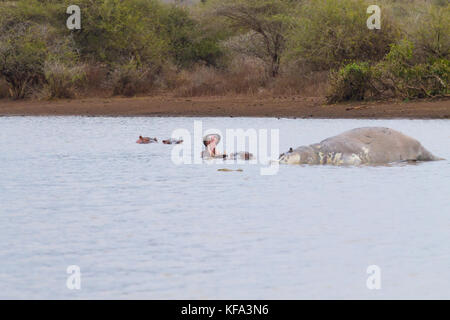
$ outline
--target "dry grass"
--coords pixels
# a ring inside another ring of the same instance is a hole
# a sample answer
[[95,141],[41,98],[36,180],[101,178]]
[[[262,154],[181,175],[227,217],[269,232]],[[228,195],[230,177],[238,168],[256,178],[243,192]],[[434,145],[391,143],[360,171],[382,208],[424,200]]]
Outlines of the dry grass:
[[133,96],[143,94],[152,94],[157,88],[155,81],[157,77],[158,71],[156,67],[148,66],[141,66],[131,59],[127,64],[117,66],[110,74],[105,82],[107,88],[111,89],[113,95]]
[[324,96],[326,94],[329,82],[329,75],[328,71],[322,71],[303,73],[299,70],[296,72],[289,72],[283,73],[270,84],[268,89],[269,89],[270,94],[277,95],[295,95],[315,97]]
[[273,78],[268,75],[263,62],[256,59],[242,56],[233,60],[228,70],[219,70],[211,67],[203,66],[198,66],[189,71],[183,70],[178,75],[174,92],[176,96],[189,97],[197,96],[234,95],[238,94],[251,95],[293,95],[316,96],[324,96],[328,83],[327,81],[328,77],[327,72],[318,72],[303,74],[299,71],[282,72],[277,78]]
[[77,88],[81,86],[84,81],[85,75],[85,65],[68,66],[60,62],[53,61],[55,62],[47,62],[44,67],[46,83],[44,84],[42,92],[44,96],[49,99],[56,98],[73,98],[76,94]]
[[[168,93],[180,97],[211,96],[242,95],[260,95],[264,96],[279,95],[325,96],[328,80],[328,72],[311,72],[304,74],[300,71],[284,71],[275,79],[268,77],[263,64],[255,59],[242,57],[233,62],[227,70],[201,65],[197,66],[190,70],[177,70],[172,66],[166,66],[160,73],[151,73],[147,70],[124,69],[109,71],[106,66],[86,64],[80,72],[84,74],[82,81],[74,81],[76,69],[70,70],[70,77],[58,68],[52,68],[50,87],[48,84],[35,90],[31,97],[35,99],[85,97],[108,97],[118,95],[131,96],[143,94]],[[0,80],[0,99],[9,97],[8,87],[4,80]]]
[[215,68],[202,65],[197,66],[190,70],[184,70],[179,73],[177,81],[178,84],[175,90],[175,96],[197,96],[216,95],[239,94],[255,94],[265,86],[267,82],[267,77],[263,64],[253,59],[240,57],[234,59],[228,70],[220,70]]
[[85,84],[83,89],[87,92],[105,92],[105,82],[108,76],[109,71],[107,66],[99,64],[87,64],[85,68]]

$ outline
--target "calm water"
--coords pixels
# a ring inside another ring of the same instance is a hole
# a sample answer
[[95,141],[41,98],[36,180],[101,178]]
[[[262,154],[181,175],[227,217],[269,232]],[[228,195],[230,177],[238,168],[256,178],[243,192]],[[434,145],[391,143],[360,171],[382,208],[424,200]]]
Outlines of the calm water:
[[[166,138],[177,128],[193,129],[193,118],[96,118],[74,117],[2,117],[0,121],[0,298],[136,298],[239,299],[360,298],[369,299],[392,298],[450,298],[450,161],[380,167],[283,166],[274,176],[260,176],[260,165],[212,164],[175,166],[170,157],[172,145],[135,145],[138,134]],[[280,151],[303,144],[309,144],[352,128],[364,126],[386,126],[399,130],[420,140],[424,146],[437,155],[450,160],[450,120],[311,120],[240,118],[201,118],[204,128],[280,129]],[[77,264],[81,269],[81,290],[68,290],[66,267]],[[368,290],[366,267],[377,264],[381,269],[381,290]],[[244,172],[217,172],[225,168],[242,168]]]

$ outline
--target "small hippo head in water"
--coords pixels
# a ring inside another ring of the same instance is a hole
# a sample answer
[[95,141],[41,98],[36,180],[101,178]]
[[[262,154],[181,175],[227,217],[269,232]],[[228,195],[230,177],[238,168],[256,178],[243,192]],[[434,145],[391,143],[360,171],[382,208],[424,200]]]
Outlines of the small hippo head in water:
[[313,148],[309,146],[303,146],[294,150],[293,151],[291,147],[288,152],[280,155],[279,160],[280,163],[287,164],[296,164],[305,163],[314,164],[317,160],[317,154],[315,153]]
[[168,139],[162,140],[163,145],[164,144],[179,144],[183,143],[183,139],[182,138],[176,139],[170,138],[172,139]]
[[156,143],[158,142],[157,138],[153,138],[147,137],[139,136],[138,141],[137,139],[136,143],[141,144]]

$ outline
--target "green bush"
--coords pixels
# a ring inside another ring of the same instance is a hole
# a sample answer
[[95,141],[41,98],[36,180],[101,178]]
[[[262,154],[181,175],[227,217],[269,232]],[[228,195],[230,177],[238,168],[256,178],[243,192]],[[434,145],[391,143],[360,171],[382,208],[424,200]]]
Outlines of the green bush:
[[61,37],[53,25],[65,24],[64,16],[60,13],[66,11],[61,1],[44,1],[31,0],[25,1],[8,2],[0,5],[0,54],[2,58],[0,75],[4,78],[9,85],[10,96],[15,99],[23,98],[29,93],[45,85],[47,87],[53,85],[45,82],[50,77],[44,62],[56,59],[70,63],[75,62],[77,58],[76,49],[71,45],[70,37]]
[[292,29],[288,43],[289,51],[288,55],[291,60],[298,61],[306,67],[316,70],[329,70],[354,61],[379,61],[389,52],[389,45],[395,42],[399,35],[398,29],[388,11],[383,11],[381,30],[368,30],[366,23],[368,16],[366,12],[368,3],[363,0],[311,0],[305,2],[300,8],[296,24]]
[[31,23],[43,25],[51,25],[56,26],[61,24],[65,26],[66,16],[60,13],[65,13],[66,7],[63,0],[50,1],[30,0],[19,0],[17,1],[8,1],[4,3],[0,3],[1,8],[0,11],[0,26],[6,26],[16,24]]
[[[160,23],[164,8],[157,0],[130,0],[126,1],[116,0],[100,0],[96,1],[86,0],[80,0],[77,2],[82,12],[82,30],[72,32],[76,45],[82,57],[89,58],[112,65],[126,63],[130,58],[140,64],[160,65],[167,56],[168,44],[159,32],[164,28]],[[65,24],[60,26],[65,29]]]
[[222,32],[210,31],[198,21],[194,20],[186,9],[173,6],[168,9],[162,21],[168,43],[169,53],[175,65],[181,68],[189,68],[197,63],[202,62],[210,66],[217,66],[220,62],[223,56],[223,51],[219,44],[223,36]]
[[330,91],[327,97],[328,103],[334,103],[344,101],[359,100],[363,100],[367,98],[367,91],[371,89],[372,70],[368,63],[350,63],[336,72],[332,72],[330,78]]
[[44,77],[44,64],[47,54],[47,49],[43,40],[43,30],[38,26],[30,24],[24,24],[20,23],[8,28],[6,33],[0,36],[0,75],[7,83],[9,87],[10,96],[14,99],[24,98],[33,85],[42,81]]
[[326,100],[330,103],[334,103],[351,100],[364,100],[375,97],[378,98],[400,98],[405,99],[441,96],[449,94],[450,61],[446,59],[436,59],[432,61],[424,63],[414,63],[414,46],[410,41],[404,40],[395,45],[392,45],[389,54],[380,62],[372,66],[367,63],[355,63],[349,64],[342,68],[337,72],[331,73],[330,80],[330,93]]
[[449,60],[445,59],[430,59],[426,62],[421,62],[416,59],[416,51],[411,41],[404,40],[392,46],[391,50],[384,60],[375,66],[376,74],[376,80],[381,91],[386,92],[390,92],[394,97],[409,98],[419,98],[438,96],[448,94]]
[[214,66],[223,54],[218,44],[220,40],[216,34],[206,34],[201,25],[190,16],[187,10],[176,6],[166,5],[157,0],[100,0],[94,2],[90,0],[79,0],[78,4],[83,12],[82,30],[73,32],[75,42],[83,58],[91,58],[97,61],[111,65],[126,64],[128,60],[133,59],[137,64],[153,68],[162,65],[170,60],[180,67],[189,67],[200,60]]

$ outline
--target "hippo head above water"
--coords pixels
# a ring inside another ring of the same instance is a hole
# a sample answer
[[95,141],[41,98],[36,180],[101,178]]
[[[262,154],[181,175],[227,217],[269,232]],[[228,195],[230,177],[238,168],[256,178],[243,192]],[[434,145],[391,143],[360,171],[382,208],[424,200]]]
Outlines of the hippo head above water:
[[312,147],[310,146],[303,146],[293,150],[291,147],[287,153],[285,153],[281,154],[279,158],[280,163],[289,164],[297,164],[301,163],[308,164],[314,164],[317,160],[317,156]]

